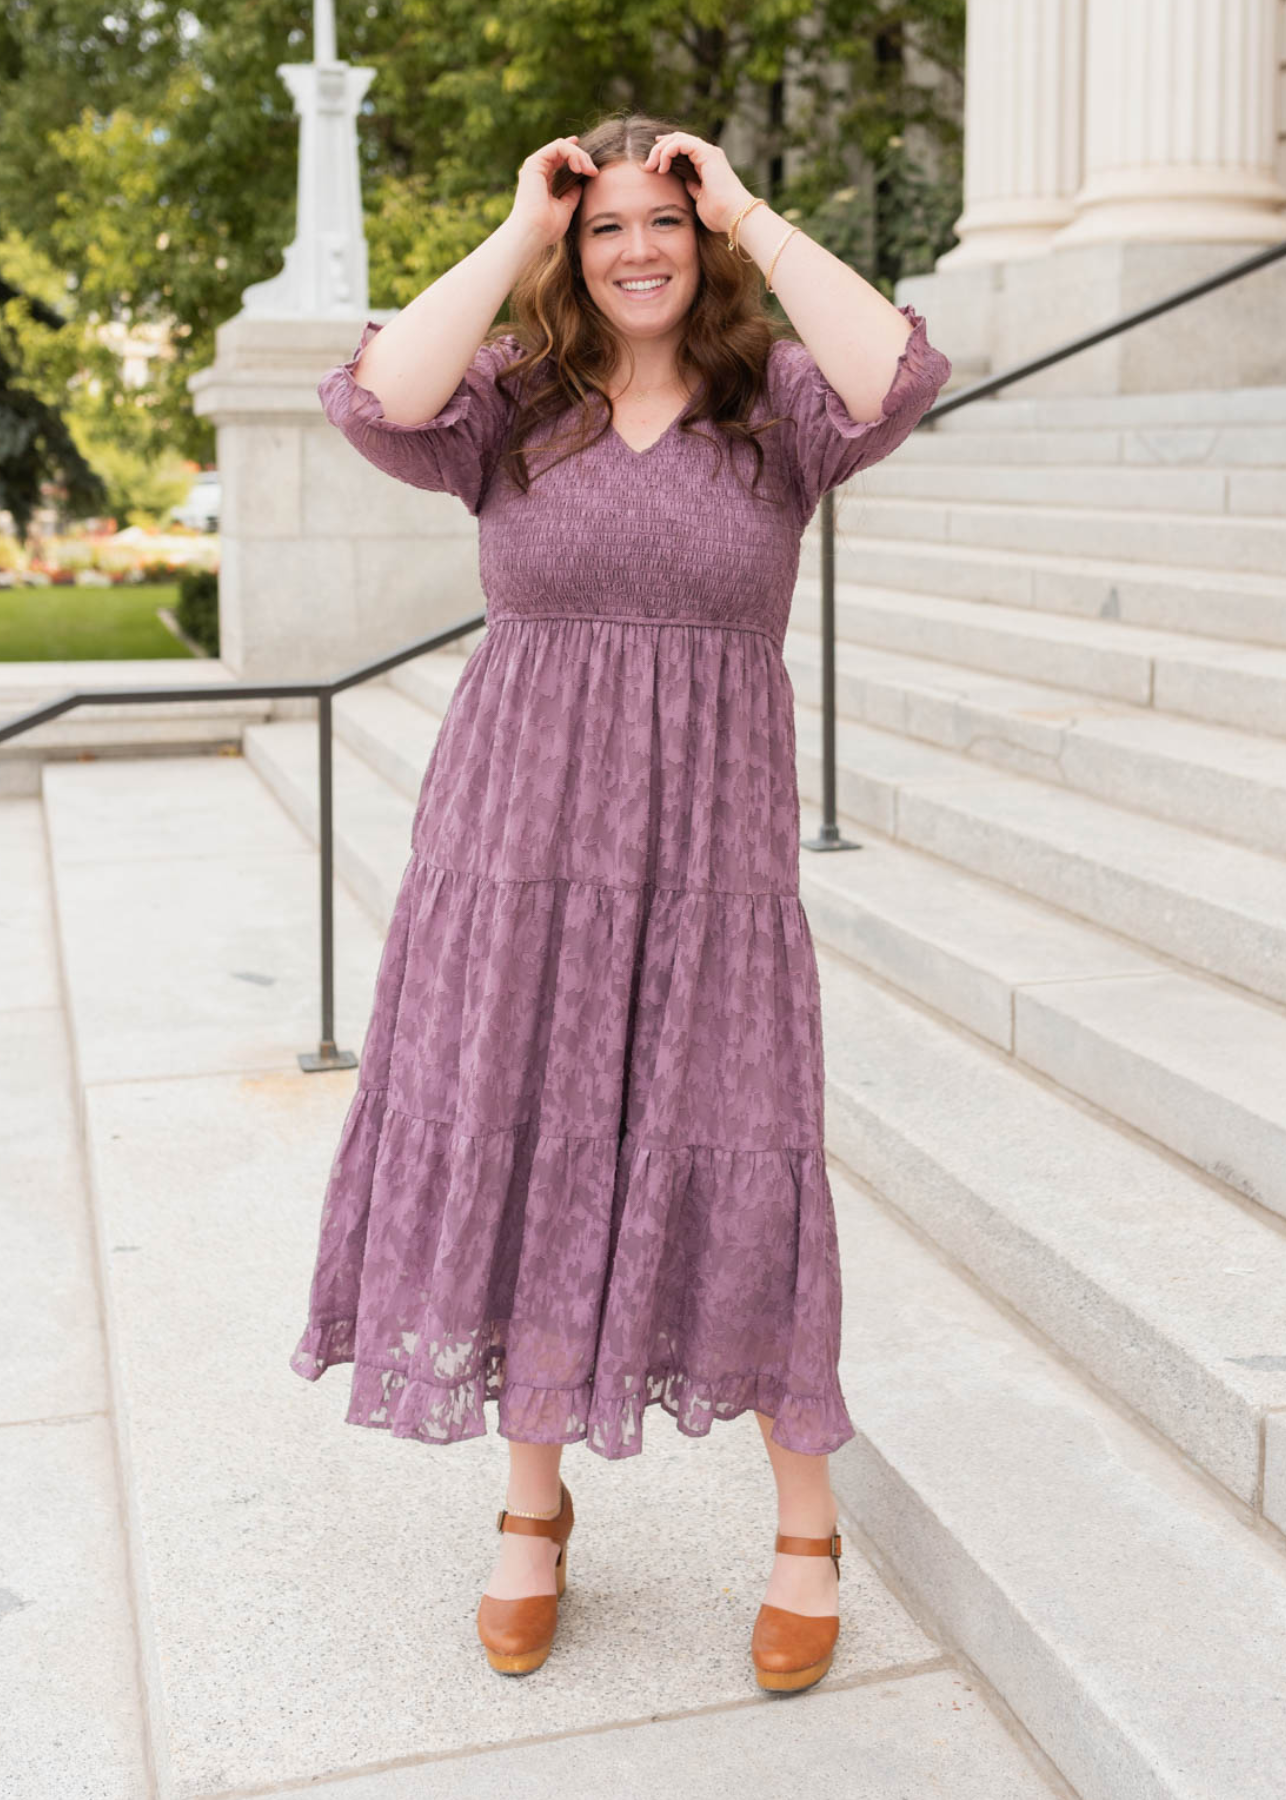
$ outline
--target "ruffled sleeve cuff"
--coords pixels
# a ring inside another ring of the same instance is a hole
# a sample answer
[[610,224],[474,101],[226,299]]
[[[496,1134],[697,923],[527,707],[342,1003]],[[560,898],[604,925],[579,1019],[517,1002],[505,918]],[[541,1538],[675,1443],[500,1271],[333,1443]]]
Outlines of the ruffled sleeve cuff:
[[408,433],[444,429],[457,423],[468,411],[470,395],[467,379],[462,380],[439,413],[418,423],[397,423],[386,419],[382,402],[375,393],[358,382],[355,372],[365,347],[382,328],[382,323],[367,319],[352,357],[329,372],[317,387],[327,419],[342,430],[347,421],[355,421],[366,427],[389,433]]
[[509,398],[496,385],[496,374],[515,358],[516,340],[509,336],[481,345],[459,383],[437,415],[412,424],[389,421],[379,396],[356,380],[356,367],[366,346],[383,325],[368,318],[352,357],[325,374],[316,388],[326,417],[367,461],[398,480],[427,490],[451,493],[462,499],[471,513],[478,514],[507,432],[513,407]]
[[950,360],[928,341],[926,321],[909,302],[897,308],[913,327],[899,356],[877,418],[856,421],[805,345],[787,339],[773,348],[779,374],[772,404],[795,420],[795,478],[805,524],[824,494],[897,449],[926,413],[953,370]]

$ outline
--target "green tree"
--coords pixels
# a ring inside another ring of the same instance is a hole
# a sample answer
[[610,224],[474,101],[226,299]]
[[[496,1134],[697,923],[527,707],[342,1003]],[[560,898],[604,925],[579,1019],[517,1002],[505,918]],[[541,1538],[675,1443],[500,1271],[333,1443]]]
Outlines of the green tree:
[[[493,0],[405,0],[395,8],[338,0],[338,42],[345,59],[377,69],[359,125],[373,305],[402,305],[500,223],[510,207],[517,166],[533,146],[623,104],[678,118],[717,143],[733,115],[754,117],[770,160],[769,198],[889,292],[898,275],[926,266],[948,243],[959,199],[964,0]],[[293,232],[298,124],[276,65],[311,56],[311,9],[277,0],[213,0],[196,15],[165,0],[121,0],[109,14],[87,0],[11,0],[0,26],[0,213],[67,274],[80,318],[173,320],[176,356],[157,367],[138,428],[204,462],[213,458],[213,429],[192,414],[186,378],[213,359],[215,326],[239,310],[242,288],[275,272]],[[907,75],[909,39],[954,104]],[[873,172],[871,184],[854,186],[848,157],[857,146]],[[780,95],[788,71],[799,99],[786,123]],[[911,135],[931,146],[929,168],[908,154]],[[787,183],[780,174],[788,151],[802,166]]]
[[34,512],[51,487],[65,515],[82,516],[100,510],[106,499],[105,486],[80,449],[55,398],[50,397],[49,370],[66,361],[64,345],[46,343],[67,324],[57,310],[37,295],[26,293],[0,274],[0,508],[11,514],[19,537],[26,540]]

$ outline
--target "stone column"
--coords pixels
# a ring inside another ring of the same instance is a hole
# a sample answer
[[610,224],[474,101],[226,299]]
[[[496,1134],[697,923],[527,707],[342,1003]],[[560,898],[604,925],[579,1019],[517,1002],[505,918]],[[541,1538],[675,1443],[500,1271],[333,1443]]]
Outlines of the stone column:
[[1044,252],[1054,234],[1072,218],[1072,199],[1081,178],[1082,0],[971,0],[967,11],[964,170],[964,211],[953,227],[961,242],[938,259],[937,269],[991,263]]
[[1085,176],[1075,198],[1076,217],[1056,237],[1057,247],[1109,242],[1267,243],[1281,237],[1286,193],[1275,176],[1279,0],[1087,0]]

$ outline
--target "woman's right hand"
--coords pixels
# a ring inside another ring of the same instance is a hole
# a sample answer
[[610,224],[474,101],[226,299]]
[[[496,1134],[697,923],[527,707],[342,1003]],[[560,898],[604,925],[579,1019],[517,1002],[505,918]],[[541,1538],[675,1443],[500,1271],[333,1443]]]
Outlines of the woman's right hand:
[[515,197],[510,216],[551,244],[560,240],[567,231],[583,190],[583,182],[575,179],[557,197],[553,191],[555,179],[564,166],[576,176],[592,177],[597,171],[592,159],[579,145],[576,133],[568,137],[560,137],[532,152],[521,165]]

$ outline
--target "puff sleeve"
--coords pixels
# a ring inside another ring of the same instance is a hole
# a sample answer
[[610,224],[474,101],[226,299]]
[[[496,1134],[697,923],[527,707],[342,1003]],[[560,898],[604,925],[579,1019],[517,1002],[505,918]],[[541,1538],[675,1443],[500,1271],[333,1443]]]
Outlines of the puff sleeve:
[[506,435],[513,403],[495,384],[495,374],[517,358],[518,344],[511,336],[480,346],[456,389],[436,416],[417,424],[397,424],[386,419],[380,398],[355,380],[355,369],[364,347],[383,326],[368,318],[353,356],[324,375],[317,390],[326,416],[366,460],[393,477],[414,486],[456,495],[476,517]]
[[952,363],[928,341],[925,321],[909,303],[898,308],[913,326],[897,364],[878,419],[855,421],[807,347],[798,341],[783,338],[774,343],[769,356],[768,395],[773,414],[784,414],[795,422],[789,458],[793,481],[804,524],[812,516],[823,494],[897,449],[924,415],[951,373]]

